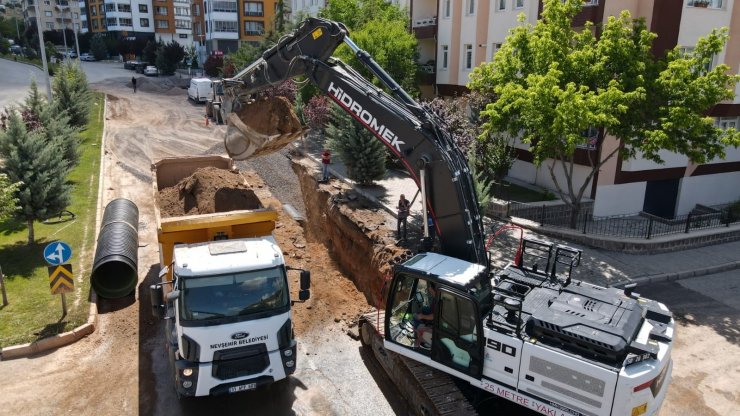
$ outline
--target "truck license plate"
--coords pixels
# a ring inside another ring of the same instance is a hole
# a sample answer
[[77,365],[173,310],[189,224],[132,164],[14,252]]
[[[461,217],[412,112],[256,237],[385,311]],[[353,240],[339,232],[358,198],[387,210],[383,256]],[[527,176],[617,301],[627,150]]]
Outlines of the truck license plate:
[[250,384],[246,384],[230,387],[228,390],[229,393],[234,393],[242,391],[251,390],[256,388],[256,383],[248,383]]

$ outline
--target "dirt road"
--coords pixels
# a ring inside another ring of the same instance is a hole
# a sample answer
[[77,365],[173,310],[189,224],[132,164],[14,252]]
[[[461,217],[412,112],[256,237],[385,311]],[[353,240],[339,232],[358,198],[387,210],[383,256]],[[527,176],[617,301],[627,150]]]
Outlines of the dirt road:
[[251,414],[292,414],[381,415],[407,412],[395,389],[375,363],[346,332],[355,315],[367,309],[364,298],[336,268],[323,246],[305,240],[301,227],[280,210],[280,200],[269,201],[281,211],[276,237],[283,248],[289,265],[307,267],[313,274],[312,300],[295,307],[294,318],[299,344],[298,370],[289,382],[248,393],[223,398],[177,401],[170,381],[163,344],[162,323],[152,318],[149,309],[148,286],[155,281],[159,266],[149,168],[152,161],[165,156],[209,154],[221,148],[221,127],[205,127],[202,107],[187,102],[185,90],[167,87],[166,79],[144,79],[137,94],[126,88],[124,79],[112,79],[92,86],[109,94],[106,133],[104,203],[120,196],[135,201],[140,211],[139,285],[135,298],[100,302],[97,332],[73,345],[32,358],[0,362],[0,408],[4,414],[31,415],[115,415],[242,414],[248,408]]

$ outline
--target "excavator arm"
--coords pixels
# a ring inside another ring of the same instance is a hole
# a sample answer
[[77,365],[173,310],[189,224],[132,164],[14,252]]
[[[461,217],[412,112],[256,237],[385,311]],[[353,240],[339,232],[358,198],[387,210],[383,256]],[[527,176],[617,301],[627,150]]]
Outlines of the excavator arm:
[[[442,254],[488,266],[483,229],[473,179],[464,154],[456,147],[448,133],[442,130],[436,116],[427,111],[410,97],[371,57],[352,42],[343,24],[318,18],[309,18],[293,33],[284,37],[257,60],[232,78],[223,80],[233,105],[226,111],[237,110],[249,96],[294,77],[303,76],[312,82],[379,139],[401,162],[422,191],[422,199],[434,221],[439,238]],[[370,82],[349,66],[330,56],[343,41],[353,50],[360,61],[374,73],[391,92],[393,97]],[[251,146],[234,142],[241,140],[250,141],[249,135],[227,134],[226,149],[245,149]],[[238,122],[232,113],[226,120]]]

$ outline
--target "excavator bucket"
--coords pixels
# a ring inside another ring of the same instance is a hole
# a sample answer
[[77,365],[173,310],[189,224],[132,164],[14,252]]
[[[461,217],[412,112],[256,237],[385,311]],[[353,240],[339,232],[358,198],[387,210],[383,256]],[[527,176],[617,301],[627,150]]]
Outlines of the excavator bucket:
[[225,147],[229,156],[237,160],[243,160],[275,152],[281,149],[302,136],[308,129],[301,126],[300,122],[295,114],[289,101],[283,97],[276,96],[240,104],[239,109],[230,113],[227,117],[228,126],[224,140]]

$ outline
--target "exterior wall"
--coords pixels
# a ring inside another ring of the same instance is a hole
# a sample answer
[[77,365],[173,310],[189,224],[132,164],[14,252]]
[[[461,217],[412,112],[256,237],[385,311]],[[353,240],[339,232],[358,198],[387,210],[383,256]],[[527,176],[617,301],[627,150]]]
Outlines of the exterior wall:
[[524,7],[520,9],[515,9],[513,0],[504,0],[504,9],[499,9],[500,0],[491,0],[489,11],[489,16],[487,25],[486,60],[490,61],[495,53],[494,44],[502,44],[509,33],[510,29],[518,25],[517,16],[523,12],[527,17],[526,22],[531,23],[536,22],[538,16],[539,2],[534,0],[524,0]]
[[658,153],[665,163],[659,164],[646,159],[639,158],[627,160],[622,162],[622,171],[636,171],[654,169],[661,169],[681,167],[687,166],[688,162],[688,157],[667,151],[661,149]]
[[[678,36],[678,45],[682,46],[691,47],[695,46],[699,38],[709,33],[715,28],[730,26],[734,0],[724,0],[725,6],[719,9],[707,8],[701,8],[684,5]],[[724,62],[727,48],[715,59],[717,63]]]
[[[53,30],[61,30],[65,28],[72,30],[81,30],[80,11],[79,1],[69,0],[63,11],[56,7],[57,1],[51,1],[48,5],[42,0],[26,0],[21,3],[25,24],[27,27],[36,24],[34,19],[38,18],[41,25],[42,31]],[[36,14],[36,3],[38,3],[38,7],[39,15]],[[67,45],[73,47],[75,45]]]
[[[556,188],[550,174],[548,167],[554,160],[549,159],[537,167],[532,163],[519,160],[515,161],[508,175],[513,178],[545,188],[555,191]],[[573,183],[577,190],[582,185],[590,170],[590,168],[583,166],[578,165],[574,166]],[[567,189],[566,180],[561,168],[556,166],[555,170],[555,175],[564,192]],[[584,194],[584,199],[589,198],[591,186],[589,183]]]
[[[437,21],[437,48],[436,53],[437,57],[436,62],[436,84],[451,84],[452,62],[452,57],[458,48],[454,48],[452,44],[452,34],[456,27],[453,23],[456,15],[459,15],[459,11],[455,6],[455,0],[450,0],[450,16],[445,15],[445,4],[446,0],[440,0],[440,8]],[[447,68],[444,67],[443,56],[443,46],[448,46],[447,57]]]
[[597,187],[596,196],[594,206],[594,216],[600,216],[621,215],[638,213],[643,209],[644,197],[646,186],[646,182],[637,182],[632,183],[613,185],[602,185]]
[[[246,1],[240,0],[239,7],[239,32],[241,41],[257,42],[261,41],[265,33],[273,29],[273,25],[275,14],[276,0],[265,0],[256,3],[262,3],[263,12],[261,16],[255,15],[247,16],[245,6]],[[263,31],[261,34],[247,34],[245,27],[246,22],[255,22],[262,23]]]
[[698,204],[712,206],[732,202],[740,199],[740,172],[736,172],[688,177],[683,178],[680,185],[679,197],[677,203],[677,215],[683,215],[687,214]]

